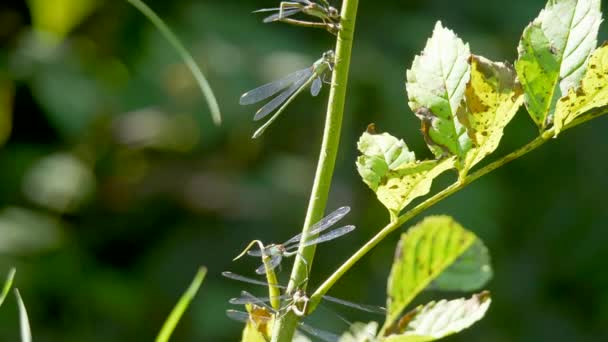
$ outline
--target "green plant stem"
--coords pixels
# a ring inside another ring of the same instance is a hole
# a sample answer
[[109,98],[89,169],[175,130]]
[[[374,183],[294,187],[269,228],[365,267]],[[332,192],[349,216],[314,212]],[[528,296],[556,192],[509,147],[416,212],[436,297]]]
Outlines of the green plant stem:
[[[354,264],[366,254],[389,234],[420,213],[437,203],[460,190],[469,184],[492,171],[534,150],[553,138],[555,133],[552,127],[524,146],[492,163],[465,177],[449,186],[405,213],[394,220],[383,228],[357,251],[332,274],[324,283],[320,285],[310,298],[309,309],[310,311],[314,310],[321,298]],[[574,127],[601,115],[608,113],[608,107],[600,107],[578,118],[569,124],[566,129]]]
[[[358,0],[345,0],[342,5],[341,16],[341,28],[338,34],[335,55],[335,64],[332,79],[323,138],[318,164],[302,233],[304,237],[308,236],[310,226],[317,221],[322,218],[326,205],[332,179],[339,144],[346,93],[352,46],[358,4]],[[303,247],[306,238],[302,238],[297,254],[303,257],[296,257],[288,286],[287,293],[293,293],[298,286],[305,290],[307,277],[314,258],[315,246]],[[290,311],[279,319],[273,326],[272,342],[291,342],[299,318]]]
[[203,94],[208,104],[213,121],[218,126],[221,122],[221,115],[218,103],[214,94],[207,80],[191,55],[176,36],[156,13],[151,9],[141,0],[125,0],[128,2],[140,11],[154,25],[173,47],[180,56],[193,75]]

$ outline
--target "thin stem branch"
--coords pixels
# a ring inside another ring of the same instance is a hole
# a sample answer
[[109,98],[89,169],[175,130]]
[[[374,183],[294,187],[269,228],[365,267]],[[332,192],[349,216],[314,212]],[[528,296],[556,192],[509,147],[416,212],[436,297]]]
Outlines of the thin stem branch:
[[[344,0],[341,12],[341,28],[338,34],[335,55],[335,64],[332,79],[323,138],[317,169],[302,233],[304,237],[308,236],[310,226],[323,217],[328,197],[338,150],[345,102],[354,30],[358,5],[358,0]],[[303,247],[306,239],[302,238],[298,251],[302,258],[295,258],[287,293],[293,293],[299,285],[305,290],[307,277],[314,258],[315,246]],[[289,311],[273,325],[272,342],[286,342],[291,341],[299,319],[293,312]]]
[[[451,185],[416,206],[394,220],[383,228],[347,260],[322,284],[317,289],[311,297],[309,305],[309,311],[314,310],[323,295],[358,261],[389,234],[423,211],[460,190],[469,184],[496,169],[536,149],[554,137],[554,129],[551,128],[524,146],[492,163],[491,163]],[[601,115],[608,113],[608,107],[600,107],[576,119],[564,128],[564,130],[574,127]]]

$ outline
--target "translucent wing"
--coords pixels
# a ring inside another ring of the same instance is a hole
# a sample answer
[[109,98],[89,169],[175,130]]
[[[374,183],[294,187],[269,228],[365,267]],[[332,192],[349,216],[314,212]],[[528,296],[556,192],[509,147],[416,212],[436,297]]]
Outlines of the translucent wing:
[[241,294],[242,294],[242,298],[247,298],[248,300],[247,304],[248,303],[255,304],[264,308],[270,312],[275,312],[275,310],[268,305],[262,300],[249,293],[246,291],[242,291]]
[[[306,242],[303,246],[309,246],[313,245],[332,240],[348,233],[355,229],[355,226],[351,225],[347,225],[349,226],[340,227],[314,239]],[[288,249],[293,249],[293,247],[297,247],[297,245],[296,245],[291,248]]]
[[[271,270],[275,269],[281,262],[282,261],[282,257],[281,253],[276,255],[272,256],[269,262],[270,271]],[[263,264],[257,268],[255,272],[258,274],[265,274],[266,272],[265,264]]]
[[[267,286],[269,285],[267,282],[261,281],[251,278],[226,271],[227,272],[222,272],[222,275],[227,278],[252,284],[263,286]],[[285,287],[280,285],[273,285],[276,287],[282,289],[286,288]]]
[[[344,206],[337,209],[333,212],[329,214],[310,227],[309,235],[316,235],[330,227],[345,216],[350,210],[350,207]],[[300,241],[301,235],[302,234],[298,234],[282,244],[285,246]]]
[[243,105],[247,105],[259,102],[265,99],[274,95],[280,91],[284,89],[293,83],[302,78],[302,74],[303,75],[307,74],[308,67],[307,69],[298,70],[278,80],[271,82],[249,91],[243,94],[239,100],[239,104]]
[[284,18],[294,15],[302,11],[301,7],[297,8],[295,8],[283,10],[283,13],[279,12],[271,15],[263,19],[264,24],[265,23],[269,23]]
[[339,336],[335,334],[318,329],[311,326],[305,323],[301,322],[299,325],[300,330],[304,331],[304,332],[320,339],[326,342],[335,342],[339,340]]
[[332,302],[363,311],[372,313],[377,314],[383,315],[386,313],[386,309],[382,307],[378,306],[361,304],[356,303],[328,296],[323,296],[323,299]]
[[313,97],[317,96],[319,94],[322,87],[322,82],[321,77],[318,77],[313,80],[310,90]]
[[260,250],[250,250],[247,252],[247,256],[248,255],[256,257],[261,257],[262,255],[262,251]]
[[254,13],[267,12],[274,11],[278,11],[281,9],[277,7],[275,8],[265,8],[256,10],[251,13]]
[[294,94],[310,77],[313,73],[312,67],[301,70],[302,73],[299,75],[299,79],[295,80],[293,84],[258,110],[254,116],[254,120],[259,120],[267,115],[273,111]]
[[[249,295],[242,294],[241,297],[235,298],[230,299],[229,302],[231,304],[238,305],[242,305],[250,303],[256,304],[259,302],[263,302],[265,303],[270,301],[270,297],[255,297],[254,296],[255,300],[254,302],[253,298]],[[280,295],[282,296],[277,296],[277,299],[281,300],[290,299],[292,295]]]

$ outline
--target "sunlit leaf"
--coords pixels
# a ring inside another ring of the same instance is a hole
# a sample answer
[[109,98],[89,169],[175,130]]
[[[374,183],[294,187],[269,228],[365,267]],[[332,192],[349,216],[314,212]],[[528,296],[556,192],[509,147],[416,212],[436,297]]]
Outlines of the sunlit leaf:
[[480,239],[477,239],[455,262],[439,275],[439,277],[433,281],[430,287],[435,290],[450,291],[461,291],[466,292],[479,290],[486,285],[493,275],[493,273],[490,262],[490,256],[487,248]]
[[433,180],[443,172],[454,167],[454,158],[449,158],[437,161],[416,161],[414,153],[409,151],[404,142],[385,133],[381,134],[372,134],[365,132],[360,138],[358,146],[363,155],[359,156],[356,163],[359,173],[364,181],[376,194],[379,200],[389,211],[393,218],[415,198],[426,195],[430,190]]
[[186,291],[181,297],[163,325],[155,341],[158,342],[167,342],[174,330],[177,324],[181,318],[198,291],[205,277],[207,270],[205,267],[200,267],[190,285]]
[[349,328],[349,330],[343,333],[338,342],[371,342],[376,341],[376,336],[378,328],[378,322],[373,322],[365,323],[357,322],[352,324]]
[[20,322],[20,326],[21,342],[32,342],[31,330],[29,321],[27,311],[18,289],[15,288],[14,292],[16,297],[17,302],[19,311]]
[[472,56],[470,60],[471,68],[471,78],[466,88],[465,93],[466,106],[462,106],[458,114],[459,118],[467,127],[467,133],[472,142],[473,148],[466,153],[463,169],[465,173],[472,167],[497,148],[503,135],[504,129],[514,116],[523,102],[521,88],[516,84],[515,73],[512,68],[502,63],[497,63],[480,56]]
[[255,305],[247,304],[246,306],[248,314],[250,315],[242,335],[242,342],[267,342],[271,335],[274,322],[274,317],[267,309]]
[[406,315],[403,320],[399,322],[402,329],[397,333],[382,339],[382,341],[391,342],[424,342],[437,340],[450,335],[461,331],[471,326],[483,317],[491,304],[491,300],[489,292],[484,292],[474,295],[469,299],[462,298],[448,301],[444,300],[437,302],[432,302],[418,307]]
[[12,286],[14,279],[16,271],[16,269],[15,268],[11,268],[9,272],[1,293],[0,296],[0,307],[3,304]]
[[458,109],[464,96],[465,88],[470,76],[468,59],[470,55],[469,46],[456,36],[454,32],[442,26],[441,22],[437,22],[432,35],[421,54],[415,57],[411,68],[407,72],[407,78],[406,87],[409,99],[409,106],[422,121],[422,130],[428,145],[436,156],[444,156],[448,154],[461,156],[471,147],[465,128],[456,115]]
[[589,67],[583,78],[579,88],[569,90],[567,95],[561,98],[557,104],[555,114],[555,128],[556,134],[560,132],[563,127],[571,122],[577,117],[595,108],[602,107],[608,105],[608,45],[605,43],[602,47],[598,48],[592,55],[589,61]]
[[596,46],[599,26],[601,21],[600,0],[554,0],[548,2],[547,6],[539,15],[524,31],[518,49],[519,57],[515,64],[518,76],[525,93],[525,103],[532,118],[543,131],[553,121],[553,113],[557,99],[574,87],[578,85],[586,69],[588,57]]
[[474,234],[468,231],[448,216],[432,216],[425,219],[402,235],[396,250],[392,269],[388,280],[387,317],[385,324],[385,328],[392,325],[409,303],[437,277],[460,257],[476,242],[477,238]]
[[40,0],[28,0],[29,5],[32,18],[33,26],[36,30],[51,33],[58,39],[62,38],[89,16],[100,3],[98,0]]

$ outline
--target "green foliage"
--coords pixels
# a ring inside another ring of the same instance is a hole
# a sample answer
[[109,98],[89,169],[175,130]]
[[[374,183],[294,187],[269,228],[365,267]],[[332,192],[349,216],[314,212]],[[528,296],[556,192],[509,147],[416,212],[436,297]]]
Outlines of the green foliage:
[[553,0],[548,2],[546,7],[532,23],[525,29],[518,49],[519,57],[515,64],[518,76],[525,93],[525,102],[531,117],[541,130],[545,129],[553,122],[553,114],[557,100],[564,94],[568,93],[569,89],[577,87],[587,67],[587,60],[596,45],[599,26],[601,21],[600,0]]
[[[407,305],[423,290],[445,270],[464,254],[468,249],[479,241],[475,235],[465,229],[448,216],[433,216],[425,219],[402,235],[396,250],[393,264],[388,282],[387,317],[383,330],[386,330],[393,325]],[[472,272],[469,277],[477,276],[484,279],[476,281],[469,279],[466,284],[479,283],[487,281],[486,273]],[[457,283],[453,283],[446,279],[441,282],[453,290]],[[482,253],[471,253],[468,257],[473,258],[477,257],[482,258],[486,256]],[[487,265],[487,258],[471,263]]]
[[378,327],[378,322],[370,322],[366,324],[359,322],[355,322],[350,326],[348,331],[343,334],[340,338],[338,342],[367,342],[372,341],[376,339],[375,337],[377,333]]
[[201,267],[197,272],[189,287],[181,297],[163,325],[155,341],[158,342],[167,342],[183,314],[198,291],[205,277],[207,270],[205,267]]
[[420,306],[405,315],[403,319],[399,321],[399,330],[394,334],[382,339],[382,341],[391,342],[423,342],[434,341],[461,331],[469,327],[482,318],[487,311],[491,303],[491,299],[488,292],[482,292],[482,293],[474,295],[469,299],[462,298],[454,300],[442,300],[438,302],[431,302],[425,305]]
[[490,256],[487,248],[481,240],[477,239],[455,262],[439,275],[439,277],[432,282],[431,287],[436,290],[449,291],[461,291],[465,292],[478,290],[485,286],[493,276],[493,272],[490,263]]

